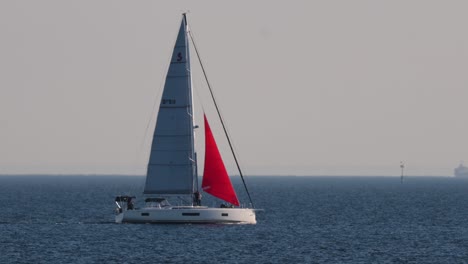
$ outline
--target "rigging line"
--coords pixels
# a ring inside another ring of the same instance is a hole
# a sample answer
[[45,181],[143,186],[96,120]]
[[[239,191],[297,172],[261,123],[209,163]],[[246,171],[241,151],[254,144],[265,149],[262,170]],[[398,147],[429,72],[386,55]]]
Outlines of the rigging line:
[[144,136],[140,146],[140,149],[143,148],[146,138],[148,133],[149,127],[153,119],[153,116],[156,111],[156,109],[158,101],[157,99],[159,98],[159,90],[158,92],[154,98],[154,100],[152,110],[149,118],[148,119],[147,125],[146,127]]
[[[147,139],[148,134],[150,126],[153,120],[157,123],[157,115],[158,111],[156,111],[157,107],[160,106],[160,101],[162,98],[164,92],[165,80],[164,76],[166,75],[171,64],[172,53],[168,52],[167,54],[170,54],[166,60],[163,60],[166,62],[164,67],[159,76],[163,76],[160,80],[159,88],[154,95],[152,111],[148,119],[144,135],[140,145],[139,152],[140,153],[144,146]],[[177,42],[177,36],[176,34],[175,41],[176,42]],[[153,137],[151,137],[151,142],[152,144]],[[175,46],[176,43],[174,45]]]
[[[157,113],[156,109],[158,105],[158,103],[162,97],[162,92],[164,84],[164,79],[162,79],[160,85],[160,89],[155,93],[152,110],[150,115],[148,119],[143,138],[142,139],[139,149],[138,153],[141,153],[147,139],[150,128],[150,126],[153,120],[157,118],[153,116],[158,116],[154,114]],[[152,145],[153,138],[152,136],[151,139],[151,143]]]
[[226,127],[217,104],[210,84],[205,70],[202,62],[196,45],[191,31],[189,31],[189,34],[193,44],[199,62],[206,81],[212,98],[219,117],[228,142],[235,161],[238,170],[240,175],[247,194],[251,204],[252,204],[253,209],[255,207],[252,200],[249,192],[244,178],[237,158],[235,154],[234,149],[229,136],[227,132]]

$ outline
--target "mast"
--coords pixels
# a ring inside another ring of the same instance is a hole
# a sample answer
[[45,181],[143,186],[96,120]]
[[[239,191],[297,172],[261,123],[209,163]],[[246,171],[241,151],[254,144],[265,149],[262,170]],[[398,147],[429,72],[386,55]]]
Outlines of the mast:
[[[213,101],[219,118],[223,128],[225,134],[232,154],[234,158],[235,162],[241,178],[250,202],[251,203],[253,208],[254,208],[254,204],[252,200],[245,181],[243,174],[241,169],[230,138],[227,132],[226,126],[224,121],[220,112],[220,110],[215,99],[213,91],[209,81],[204,67],[198,50],[196,45],[192,34],[190,30],[187,35],[189,35],[195,50],[199,62],[206,81],[208,87],[210,92],[211,97]],[[186,20],[186,17],[184,13],[184,17]]]
[[192,155],[191,160],[193,164],[193,178],[192,193],[198,192],[198,173],[197,158],[197,154],[195,150],[195,129],[199,126],[195,126],[194,112],[193,91],[193,87],[192,74],[190,66],[190,56],[189,37],[188,39],[189,31],[188,24],[187,20],[186,13],[182,14],[185,27],[186,42],[187,66],[187,71],[189,76],[190,88],[188,92],[189,100],[191,103],[189,109],[189,113],[188,113],[191,117],[191,135]]

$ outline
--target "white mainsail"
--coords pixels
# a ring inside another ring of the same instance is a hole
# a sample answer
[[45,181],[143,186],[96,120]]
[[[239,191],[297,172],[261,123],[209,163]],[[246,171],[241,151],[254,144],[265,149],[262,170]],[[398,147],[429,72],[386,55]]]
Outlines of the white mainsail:
[[187,32],[187,23],[184,15],[178,34],[167,75],[158,113],[157,121],[152,143],[150,156],[147,171],[146,183],[144,190],[144,194],[191,194],[194,192],[197,174],[196,169],[196,158],[194,148],[193,115],[189,50]]

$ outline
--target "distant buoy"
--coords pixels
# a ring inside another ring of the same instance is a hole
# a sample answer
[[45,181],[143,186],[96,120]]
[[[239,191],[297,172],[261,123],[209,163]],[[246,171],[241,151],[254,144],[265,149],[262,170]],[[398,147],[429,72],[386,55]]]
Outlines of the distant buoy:
[[403,161],[400,162],[401,174],[401,183],[403,183],[404,177],[404,171],[405,165]]

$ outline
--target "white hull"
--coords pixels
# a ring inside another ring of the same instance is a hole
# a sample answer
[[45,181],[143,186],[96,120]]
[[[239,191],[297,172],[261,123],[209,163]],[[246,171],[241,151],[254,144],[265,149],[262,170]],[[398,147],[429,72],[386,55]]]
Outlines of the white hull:
[[116,215],[116,223],[200,223],[207,224],[211,223],[218,224],[256,224],[256,217],[254,209],[244,208],[213,208],[198,206],[172,206],[168,207],[148,207],[132,210],[126,210]]

